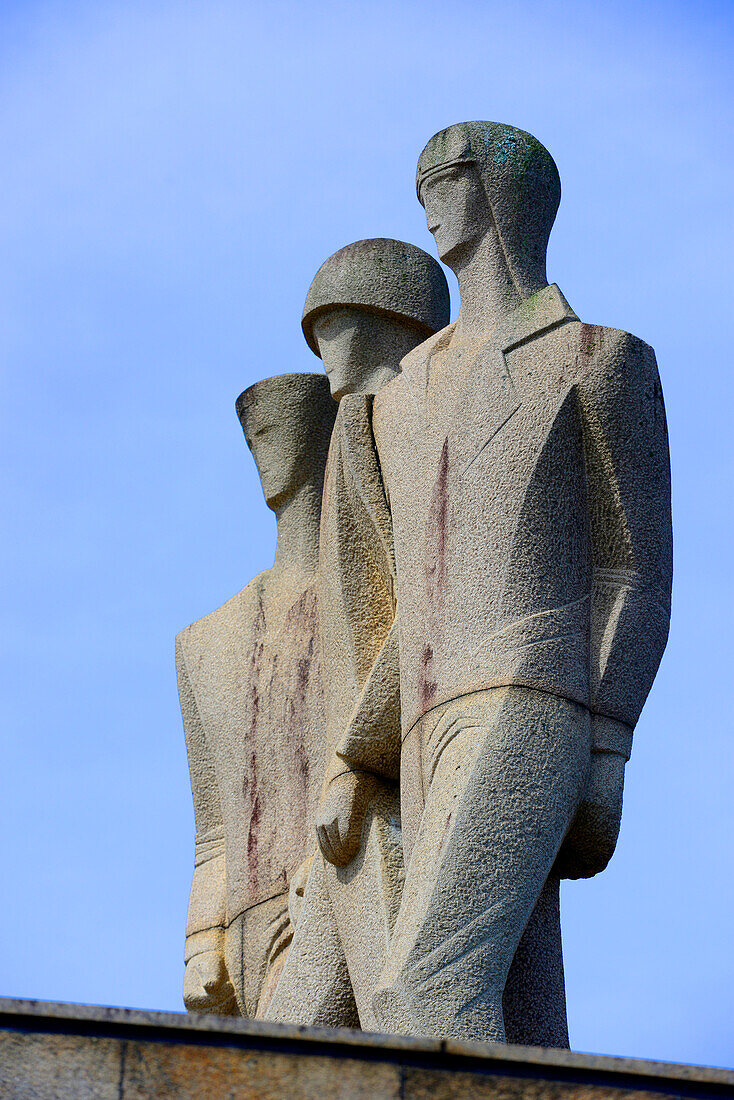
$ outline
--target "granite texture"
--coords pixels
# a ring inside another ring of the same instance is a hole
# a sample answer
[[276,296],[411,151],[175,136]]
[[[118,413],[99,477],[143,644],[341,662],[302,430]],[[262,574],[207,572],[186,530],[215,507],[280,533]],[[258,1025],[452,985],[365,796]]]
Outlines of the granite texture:
[[413,345],[443,328],[449,320],[449,291],[444,273],[434,258],[412,244],[387,238],[373,238],[352,243],[337,251],[322,264],[309,289],[303,311],[302,327],[307,342],[316,355],[320,354],[318,336],[314,329],[316,320],[323,314],[347,307],[356,307],[363,311],[393,317],[403,325],[408,324],[415,329]]
[[[404,869],[398,788],[391,780],[373,776],[360,787],[364,802],[359,835],[354,838],[354,857],[348,868],[335,868],[318,852],[305,877],[301,902],[291,903],[291,915],[296,931],[277,989],[264,1014],[268,1019],[314,1025],[376,1027],[371,1001],[383,968],[403,889]],[[399,371],[402,356],[417,346],[425,335],[448,322],[448,293],[445,278],[437,262],[414,246],[384,238],[348,244],[323,264],[310,288],[304,312],[304,333],[323,363],[335,400],[351,393],[374,393]]]
[[734,1097],[734,1073],[724,1070],[490,1044],[443,1042],[371,1035],[361,1032],[299,1028],[234,1019],[37,1002],[0,1000],[0,1096],[19,1100],[129,1100],[180,1097],[184,1100],[231,1100],[235,1097],[343,1100],[442,1100],[449,1097],[470,1100],[646,1100],[653,1097]]
[[240,396],[236,408],[261,478],[265,499],[278,518],[278,540],[274,567],[253,580],[222,607],[182,631],[177,640],[177,665],[197,827],[195,865],[188,913],[184,999],[190,1010],[254,1015],[271,994],[292,934],[287,907],[290,880],[314,846],[312,820],[323,772],[325,752],[316,576],[322,483],[335,409],[325,377],[313,374],[291,374],[261,381]]
[[[400,373],[373,397],[352,394],[341,403],[329,464],[321,533],[321,614],[327,722],[336,749],[316,822],[323,857],[337,866],[348,866],[374,775],[400,781],[406,886],[373,1008],[381,1030],[449,1038],[505,1040],[510,1031],[502,1003],[515,954],[544,889],[556,876],[587,877],[602,870],[613,853],[621,816],[623,781],[634,729],[667,641],[672,573],[669,463],[664,404],[653,351],[635,336],[580,322],[559,289],[545,280],[545,249],[560,195],[556,167],[540,143],[512,127],[468,122],[432,138],[418,163],[418,192],[441,258],[457,275],[462,302],[458,320],[405,356]],[[533,1015],[557,1012],[557,991],[548,985]],[[560,967],[558,928],[545,941]]]
[[351,243],[328,258],[316,274],[309,290],[304,308],[302,327],[309,346],[323,361],[333,397],[338,401],[347,393],[375,393],[400,370],[400,360],[427,337],[442,329],[449,321],[449,292],[442,269],[434,259],[413,245],[385,238],[377,238]]
[[[561,192],[553,158],[534,137],[509,125],[471,121],[434,135],[420,156],[415,184],[441,259],[457,276],[462,304],[456,323],[448,324],[448,290],[439,264],[413,245],[381,238],[351,243],[323,263],[308,292],[302,322],[305,339],[323,363],[328,381],[305,375],[267,380],[243,394],[237,407],[280,530],[275,566],[217,612],[184,631],[178,639],[179,677],[197,817],[197,855],[189,915],[185,1000],[189,1009],[444,1039],[568,1046],[559,909],[559,878],[589,877],[603,870],[616,848],[631,738],[667,642],[672,574],[669,458],[662,392],[653,350],[629,333],[582,323],[546,271],[546,251]],[[328,392],[340,405],[324,471],[333,413]],[[414,1094],[433,1087],[416,1069]],[[495,1082],[493,1095],[521,1095]]]

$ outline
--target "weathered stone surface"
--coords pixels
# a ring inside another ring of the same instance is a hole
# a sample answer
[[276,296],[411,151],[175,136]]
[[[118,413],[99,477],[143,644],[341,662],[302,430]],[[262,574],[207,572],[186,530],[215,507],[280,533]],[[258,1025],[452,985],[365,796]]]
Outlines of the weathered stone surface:
[[[443,328],[449,320],[449,290],[443,271],[434,258],[412,244],[385,238],[373,238],[352,243],[339,250],[323,263],[309,289],[304,307],[302,325],[307,342],[316,355],[322,355],[321,341],[315,327],[317,319],[326,314],[353,307],[368,313],[380,313],[384,318],[395,317],[403,326],[410,325],[415,331],[412,347]],[[361,368],[364,373],[369,370],[369,358],[361,360]]]
[[279,520],[275,564],[222,607],[181,632],[177,640],[177,663],[197,825],[196,854],[187,928],[185,1002],[193,1010],[254,1015],[264,994],[271,993],[292,932],[288,917],[288,891],[291,877],[314,846],[312,819],[323,773],[325,754],[316,572],[323,475],[335,410],[326,380],[318,374],[291,374],[261,381],[240,396],[236,407],[261,477],[265,498]]
[[[265,1014],[268,1019],[316,1025],[354,1026],[356,1009],[363,1028],[378,1027],[371,1000],[383,968],[402,893],[404,874],[398,798],[391,783],[371,782],[361,837],[354,836],[355,857],[346,866],[334,868],[319,855],[313,867],[304,912],[276,995]],[[304,331],[323,361],[336,399],[347,393],[374,393],[398,372],[401,355],[417,345],[416,321],[438,327],[448,322],[448,299],[445,280],[434,260],[403,242],[378,239],[347,246],[324,263],[310,289],[304,313]],[[560,1048],[568,1044],[558,908],[558,879],[552,877],[543,889],[514,958],[503,996],[508,1040]],[[336,682],[356,707],[360,688],[364,688],[352,728],[361,720],[396,729],[400,711],[397,665],[397,637],[392,599],[364,585],[365,571],[354,570],[360,586],[354,597],[361,610],[369,597],[369,614],[364,617],[371,647],[362,668],[372,667],[367,687],[359,680],[363,670],[336,663],[328,667],[332,686],[329,696],[340,721],[346,705],[332,688]],[[338,448],[332,464],[337,481],[326,481],[325,513],[341,508]],[[350,561],[363,550],[352,524],[346,522],[340,532],[344,540],[343,560]],[[327,615],[344,623],[344,608],[330,603],[340,593],[327,582],[320,596]],[[379,608],[383,606],[385,639],[377,663],[371,664],[384,638],[375,636]],[[379,473],[375,468],[373,506],[380,508]],[[343,649],[332,646],[338,660],[350,654],[349,644]],[[320,570],[328,582],[330,571],[327,561]],[[341,782],[354,782],[346,774]]]
[[188,1100],[232,1100],[233,1096],[261,1100],[321,1100],[449,1100],[644,1100],[654,1097],[734,1097],[734,1073],[724,1070],[600,1057],[491,1044],[452,1043],[262,1024],[249,1020],[136,1011],[86,1006],[0,1000],[0,1096],[19,1100],[166,1100],[173,1095]]
[[400,780],[407,883],[373,1010],[383,1031],[463,1038],[506,1038],[502,999],[514,956],[545,885],[557,875],[589,876],[604,868],[615,846],[632,735],[667,639],[672,568],[669,469],[665,413],[653,351],[624,332],[582,324],[545,273],[545,249],[561,192],[555,165],[540,143],[520,130],[491,123],[467,123],[433,137],[418,163],[418,191],[441,257],[457,274],[462,300],[458,321],[405,356],[401,373],[372,397],[353,394],[342,401],[333,440],[322,527],[322,629],[327,718],[337,749],[316,824],[323,855],[337,866],[348,864],[373,774]]
[[[348,868],[335,868],[318,853],[306,884],[294,939],[277,990],[265,1014],[267,1019],[315,1025],[375,1027],[372,999],[384,963],[402,892],[404,874],[398,791],[392,782],[372,776],[358,835],[353,838],[355,857]],[[307,295],[303,326],[308,342],[323,361],[333,396],[339,401],[345,393],[372,393],[398,372],[401,357],[449,319],[446,279],[436,261],[412,245],[387,239],[373,239],[346,246],[323,264]]]
[[75,1035],[39,1033],[9,1030],[3,1027],[0,1031],[0,1096],[17,1100],[67,1100],[119,1100],[122,1065],[122,1045],[119,1040]]
[[[248,636],[244,646],[231,645],[231,623],[255,619],[254,608],[227,607],[181,634],[179,669],[197,806],[199,841],[187,940],[186,1004],[220,1014],[266,1012],[280,1020],[369,1026],[400,1034],[566,1045],[558,878],[591,876],[604,868],[615,848],[632,735],[667,641],[672,573],[669,469],[665,415],[654,352],[633,335],[581,323],[556,285],[548,285],[544,255],[561,193],[556,164],[538,141],[513,127],[478,121],[451,127],[432,138],[418,161],[417,190],[442,259],[457,275],[463,303],[456,323],[448,326],[446,282],[435,262],[414,246],[384,239],[356,242],[325,261],[309,291],[303,318],[305,339],[323,360],[332,394],[341,404],[330,452],[321,523],[318,578],[294,632],[287,629],[297,592],[257,599],[272,649]],[[251,447],[266,439],[258,465],[272,505],[300,473],[307,450],[303,418],[293,439],[280,435],[287,477],[268,422],[260,434],[256,398],[247,410]],[[313,573],[318,535],[318,494],[312,487],[288,513],[299,521],[298,553],[308,553]],[[319,755],[329,755],[315,829],[321,853],[309,851],[307,828]],[[251,700],[243,675],[250,653],[276,688]],[[319,690],[318,639],[322,639],[324,712],[310,710],[309,692]],[[229,738],[223,766],[198,749],[208,741]],[[303,671],[307,644],[309,674],[303,684],[287,670]],[[232,853],[221,844],[241,830]],[[288,735],[274,747],[272,730]]]

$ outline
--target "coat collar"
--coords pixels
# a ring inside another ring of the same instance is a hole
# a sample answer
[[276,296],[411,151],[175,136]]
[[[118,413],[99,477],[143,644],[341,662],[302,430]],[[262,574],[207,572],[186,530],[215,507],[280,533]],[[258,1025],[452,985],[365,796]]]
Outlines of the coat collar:
[[507,352],[533,338],[567,321],[579,320],[556,284],[550,284],[527,299],[505,319],[495,335],[493,342],[503,352]]
[[[505,353],[526,342],[567,321],[578,320],[556,283],[543,288],[527,299],[503,321],[499,327],[488,339],[483,347],[491,347],[500,352]],[[456,328],[455,321],[417,347],[404,358],[402,364],[402,375],[415,399],[423,406],[425,399],[426,385],[430,369],[430,361],[435,354],[442,351],[449,345]]]
[[[578,319],[557,285],[551,283],[527,299],[507,317],[478,350],[478,354],[487,353],[503,362],[506,353],[566,322]],[[415,430],[423,432],[426,421],[426,402],[432,358],[449,345],[456,327],[454,322],[420,345],[403,359],[401,376],[408,391],[416,414]],[[507,410],[503,413],[501,408],[511,400],[513,409],[518,407],[520,401],[513,392],[512,382],[508,375],[505,395],[496,408],[497,415],[510,415]],[[473,386],[481,386],[483,380],[478,376],[473,379]]]

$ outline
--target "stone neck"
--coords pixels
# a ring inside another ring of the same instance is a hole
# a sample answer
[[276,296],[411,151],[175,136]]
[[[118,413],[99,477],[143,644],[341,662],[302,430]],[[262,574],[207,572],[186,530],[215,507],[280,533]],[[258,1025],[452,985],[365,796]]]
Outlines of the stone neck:
[[458,337],[482,337],[500,328],[522,303],[523,298],[511,275],[500,240],[495,232],[486,236],[464,262],[455,267],[461,300],[461,305],[455,332]]
[[368,394],[375,394],[379,392],[387,382],[391,381],[400,371],[400,365],[401,355],[395,362],[391,361],[385,361],[380,363],[371,369],[365,378],[363,383],[357,392]]
[[307,580],[315,576],[318,563],[320,516],[321,512],[322,478],[316,483],[312,481],[301,486],[288,501],[275,510],[277,525],[277,541],[273,573],[301,575]]

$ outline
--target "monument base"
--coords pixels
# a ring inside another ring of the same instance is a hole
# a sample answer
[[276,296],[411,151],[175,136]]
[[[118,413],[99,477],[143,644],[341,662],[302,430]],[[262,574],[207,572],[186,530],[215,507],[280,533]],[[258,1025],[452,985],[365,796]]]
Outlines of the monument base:
[[734,1097],[734,1073],[726,1070],[577,1054],[559,1051],[481,1043],[446,1042],[265,1024],[246,1020],[31,1001],[0,999],[0,1097],[16,1100],[137,1100],[174,1097],[213,1100],[236,1097],[263,1100],[445,1100],[457,1098],[508,1100],[627,1100],[657,1097]]

